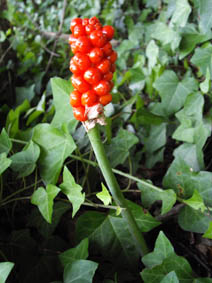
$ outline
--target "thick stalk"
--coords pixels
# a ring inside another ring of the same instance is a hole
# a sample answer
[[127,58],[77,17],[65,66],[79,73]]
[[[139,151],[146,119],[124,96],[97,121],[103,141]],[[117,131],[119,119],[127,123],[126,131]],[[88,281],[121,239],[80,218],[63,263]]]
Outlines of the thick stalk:
[[116,204],[122,208],[124,208],[122,211],[122,217],[127,221],[130,232],[134,239],[135,239],[141,255],[142,256],[149,252],[144,238],[141,232],[138,227],[136,222],[133,216],[127,206],[127,203],[121,191],[118,183],[113,173],[108,159],[106,155],[104,147],[101,140],[98,125],[93,128],[88,131],[88,135],[96,157],[100,168],[104,177],[108,187]]

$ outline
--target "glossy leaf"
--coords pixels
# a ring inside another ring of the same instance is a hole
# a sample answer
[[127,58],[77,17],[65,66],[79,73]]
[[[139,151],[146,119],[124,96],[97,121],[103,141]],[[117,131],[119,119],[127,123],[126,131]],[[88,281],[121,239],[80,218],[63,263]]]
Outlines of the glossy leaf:
[[176,195],[174,191],[172,189],[164,190],[161,189],[153,186],[151,187],[143,185],[144,184],[137,183],[138,188],[141,190],[142,195],[141,199],[144,206],[147,207],[151,207],[151,206],[154,202],[158,200],[162,200],[162,203],[161,214],[165,214],[166,213],[172,208],[176,201]]
[[176,112],[183,106],[187,96],[197,90],[197,85],[196,81],[192,78],[186,78],[181,81],[180,82],[177,76],[173,71],[167,70],[157,79],[155,83],[155,87],[158,91],[162,101],[161,102],[161,106],[163,109],[164,114],[169,115],[170,115]]
[[192,197],[186,200],[183,200],[183,202],[191,207],[196,210],[201,210],[199,211],[203,212],[207,209],[205,205],[201,196],[197,190],[195,189],[193,194]]
[[0,154],[5,152],[6,154],[9,153],[12,147],[12,144],[7,133],[5,129],[3,128],[0,135]]
[[29,144],[26,145],[21,152],[16,153],[10,157],[12,161],[11,167],[13,171],[17,172],[19,173],[19,177],[24,177],[30,175],[34,170],[36,166],[36,163],[38,159],[40,154],[40,150],[39,146],[32,141],[30,141]]
[[51,84],[53,95],[53,103],[55,107],[56,111],[56,112],[53,119],[51,123],[55,128],[59,128],[61,127],[63,123],[69,123],[70,125],[71,132],[74,132],[78,122],[77,121],[74,117],[73,114],[72,108],[70,105],[69,98],[70,94],[73,89],[73,88],[70,82],[57,77],[51,79]]
[[176,3],[176,8],[172,17],[170,23],[171,26],[175,25],[179,27],[184,27],[186,24],[189,16],[191,12],[191,8],[188,2],[188,0],[177,0]]
[[148,44],[146,50],[146,55],[148,59],[148,67],[150,71],[153,69],[157,62],[157,60],[159,53],[159,49],[157,45],[154,40],[151,40]]
[[158,265],[162,264],[163,260],[174,254],[174,250],[171,243],[170,242],[163,232],[161,231],[159,234],[155,243],[155,246],[154,251],[142,257],[142,262],[144,263],[146,267],[151,268]]
[[102,184],[102,191],[96,194],[96,197],[101,200],[104,204],[105,205],[109,205],[112,201],[111,195],[110,194],[104,184],[102,182],[101,186]]
[[210,77],[212,77],[212,62],[211,64],[212,56],[212,46],[211,44],[204,48],[196,48],[194,54],[191,59],[191,61],[194,65],[198,67],[203,75],[205,75],[207,74],[207,70],[209,70],[210,74]]
[[166,275],[162,280],[160,283],[179,283],[178,277],[177,276],[175,272],[173,271],[172,271]]
[[111,166],[114,167],[115,167],[119,164],[123,164],[126,159],[129,155],[129,149],[134,145],[138,143],[138,138],[132,133],[126,130],[122,129],[121,128],[116,137],[113,138],[110,145],[106,146],[106,148],[107,154],[111,162]]
[[92,283],[93,281],[93,277],[98,266],[99,265],[95,262],[88,260],[84,260],[80,259],[82,260],[77,260],[75,261],[71,264],[66,265],[64,272],[64,283]]
[[88,247],[89,241],[88,243],[88,238],[85,238],[75,247],[68,250],[67,250],[59,255],[59,258],[63,266],[65,266],[68,264],[74,263],[74,261],[82,259],[87,259],[88,255]]
[[178,216],[178,222],[181,228],[186,231],[189,231],[197,233],[204,233],[208,230],[209,224],[211,220],[211,213],[203,213],[188,206],[187,206],[183,208],[182,208]]
[[39,166],[41,177],[47,185],[48,183],[55,184],[58,178],[62,167],[65,160],[74,150],[76,146],[72,138],[66,129],[62,130],[56,129],[52,125],[46,124],[39,124],[34,128],[33,141],[38,144],[41,148],[41,154],[39,160]]
[[199,26],[202,32],[203,31],[205,33],[209,31],[211,31],[212,25],[212,2],[209,0],[201,0],[199,3],[199,18],[200,18],[199,22]]
[[51,223],[52,222],[53,204],[54,198],[56,197],[60,190],[59,188],[53,185],[49,184],[48,184],[46,189],[42,188],[44,187],[39,187],[32,195],[31,199],[31,203],[38,206],[38,208],[42,215],[48,223]]
[[74,178],[71,173],[65,165],[63,173],[63,182],[60,186],[61,189],[63,193],[67,196],[69,200],[72,204],[73,208],[72,217],[74,217],[77,212],[80,208],[80,207],[83,203],[85,199],[85,193],[82,193],[82,187],[75,182]]
[[12,161],[11,159],[7,158],[6,153],[1,153],[0,156],[0,175],[9,167]]
[[9,275],[14,266],[14,263],[10,262],[1,262],[0,265],[0,281],[1,283],[5,283],[7,279],[7,278]]

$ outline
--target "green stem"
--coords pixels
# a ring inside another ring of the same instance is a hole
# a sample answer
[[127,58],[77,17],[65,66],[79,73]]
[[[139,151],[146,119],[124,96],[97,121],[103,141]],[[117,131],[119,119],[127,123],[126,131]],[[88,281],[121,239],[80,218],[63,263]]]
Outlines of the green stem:
[[121,191],[117,181],[114,175],[108,159],[106,155],[104,147],[101,140],[99,131],[98,126],[95,126],[94,128],[88,131],[88,136],[89,138],[95,154],[100,168],[107,184],[114,199],[118,206],[119,206],[123,208],[126,208],[121,211],[123,218],[127,221],[129,229],[134,239],[136,240],[138,248],[139,248],[141,256],[142,256],[148,253],[148,249],[144,238],[138,227],[136,222],[129,209],[128,209],[126,201]]

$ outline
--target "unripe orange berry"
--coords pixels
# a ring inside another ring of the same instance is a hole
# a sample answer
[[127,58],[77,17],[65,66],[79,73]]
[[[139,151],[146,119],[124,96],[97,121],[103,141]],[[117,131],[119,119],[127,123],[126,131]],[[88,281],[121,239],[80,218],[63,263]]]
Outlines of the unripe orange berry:
[[81,106],[81,93],[79,91],[75,90],[70,94],[70,103],[72,106],[73,107],[77,107]]
[[112,95],[109,93],[103,96],[100,96],[99,99],[99,103],[100,103],[104,106],[111,102],[112,100]]
[[73,111],[74,117],[78,120],[82,122],[87,120],[87,115],[85,113],[85,108],[82,106],[78,107],[73,107]]
[[94,91],[92,90],[90,90],[82,94],[81,99],[81,103],[83,106],[87,106],[91,107],[92,106],[96,103],[98,99]]

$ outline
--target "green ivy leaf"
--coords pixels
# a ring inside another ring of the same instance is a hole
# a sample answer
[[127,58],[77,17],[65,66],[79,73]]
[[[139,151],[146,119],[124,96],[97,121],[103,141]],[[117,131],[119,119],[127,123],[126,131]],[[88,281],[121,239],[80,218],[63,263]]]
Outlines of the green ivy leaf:
[[203,237],[205,238],[212,239],[212,223],[211,221],[207,230],[204,234]]
[[195,189],[193,194],[192,197],[186,200],[183,200],[183,202],[191,207],[196,210],[201,210],[199,211],[204,212],[207,208],[204,203],[202,198],[198,191]]
[[169,272],[162,280],[162,281],[159,282],[161,283],[179,283],[178,277],[177,276],[175,272],[173,271]]
[[85,260],[81,259],[82,260],[77,260],[70,264],[66,265],[64,272],[64,283],[71,283],[76,282],[85,283],[92,283],[93,281],[93,277],[98,266],[99,265],[95,262],[89,260]]
[[181,208],[179,215],[178,216],[178,223],[182,229],[186,231],[190,231],[196,233],[205,233],[208,229],[211,219],[212,213],[203,213],[200,211],[192,208],[188,206]]
[[40,187],[32,194],[31,199],[31,203],[38,206],[38,208],[42,215],[48,223],[51,223],[52,221],[53,205],[55,196],[56,197],[60,190],[58,187],[54,186],[55,185],[48,184],[46,188]]
[[174,71],[168,70],[167,70],[157,79],[155,83],[155,87],[158,91],[162,101],[161,102],[161,106],[165,115],[170,115],[175,113],[176,112],[183,106],[188,95],[192,93],[196,90],[197,90],[197,82],[192,78],[191,77],[185,78],[181,81],[179,81],[177,76]]
[[85,199],[85,193],[82,193],[82,187],[75,182],[74,178],[66,166],[64,167],[63,176],[63,182],[60,186],[61,189],[63,193],[67,196],[69,200],[72,204],[73,208],[72,217],[74,217],[77,212],[80,208],[80,206],[84,203]]
[[1,283],[5,283],[7,278],[9,275],[14,266],[14,263],[10,262],[1,262],[0,265],[0,281]]
[[108,205],[112,202],[112,199],[110,194],[107,189],[103,183],[101,183],[102,187],[102,191],[96,194],[96,197],[100,199],[104,204],[105,205],[107,206]]
[[164,214],[168,212],[172,208],[176,201],[176,195],[174,191],[170,189],[168,190],[164,190],[154,187],[151,188],[151,187],[143,185],[144,184],[137,183],[138,188],[141,190],[142,194],[142,199],[141,197],[142,202],[145,207],[151,207],[152,204],[157,200],[162,200],[162,203],[161,214]]
[[38,144],[41,148],[41,152],[39,160],[39,164],[40,172],[42,178],[46,184],[50,183],[55,184],[59,176],[61,169],[66,158],[73,152],[76,147],[73,139],[65,128],[63,132],[63,130],[56,129],[52,125],[46,124],[38,124],[34,129],[33,137],[33,141]]
[[12,144],[7,133],[5,129],[3,128],[0,135],[0,154],[5,152],[7,154],[9,153],[12,147]]
[[51,79],[51,84],[53,95],[53,103],[55,107],[56,112],[51,124],[53,126],[56,128],[60,128],[61,127],[63,123],[69,123],[71,132],[73,133],[78,123],[78,121],[74,118],[73,114],[72,107],[70,107],[69,98],[69,96],[73,88],[70,82],[57,77]]
[[142,262],[144,263],[146,267],[151,268],[157,265],[158,265],[162,264],[163,260],[174,254],[174,250],[171,243],[162,231],[160,231],[160,232],[155,243],[154,251],[142,257]]
[[200,83],[200,89],[204,95],[205,94],[208,93],[208,92],[210,88],[210,84],[211,86],[210,81],[210,73],[209,68],[207,68],[205,80],[204,81]]
[[16,92],[16,105],[19,105],[23,103],[25,101],[23,100],[28,100],[29,102],[34,98],[35,94],[35,84],[33,84],[27,87],[17,87],[15,88]]
[[64,267],[68,264],[74,263],[74,261],[82,259],[87,259],[88,255],[88,244],[89,246],[88,238],[85,238],[75,247],[68,250],[67,250],[59,255],[59,258],[61,262]]
[[170,22],[170,26],[176,25],[176,26],[180,27],[184,27],[186,24],[189,16],[191,12],[191,8],[187,0],[177,0],[176,3],[176,8]]
[[199,27],[202,32],[205,33],[209,31],[211,31],[212,25],[212,2],[209,0],[203,0],[199,1]]
[[17,172],[19,173],[19,177],[24,177],[30,175],[34,170],[36,166],[36,163],[38,159],[40,154],[40,150],[39,146],[34,143],[32,142],[34,141],[30,141],[24,148],[22,151],[15,154],[10,157],[12,161],[11,167],[13,171]]
[[192,64],[196,65],[200,70],[203,75],[206,76],[207,72],[208,69],[210,73],[210,78],[212,78],[212,46],[211,44],[204,48],[203,47],[199,48],[196,48],[194,54],[191,59]]
[[0,156],[0,175],[9,167],[12,161],[11,159],[7,158],[7,157],[6,153],[1,153]]
[[152,69],[153,69],[157,62],[157,60],[159,53],[159,48],[155,42],[156,41],[152,40],[148,43],[146,50],[146,55],[148,59],[148,66],[150,73]]
[[119,164],[123,164],[128,156],[129,156],[129,150],[133,145],[137,144],[139,140],[138,139],[134,134],[126,130],[122,129],[120,129],[120,130],[115,138],[113,138],[110,144],[111,145],[106,146],[106,148],[107,154],[111,162],[111,166],[114,167],[115,167]]

